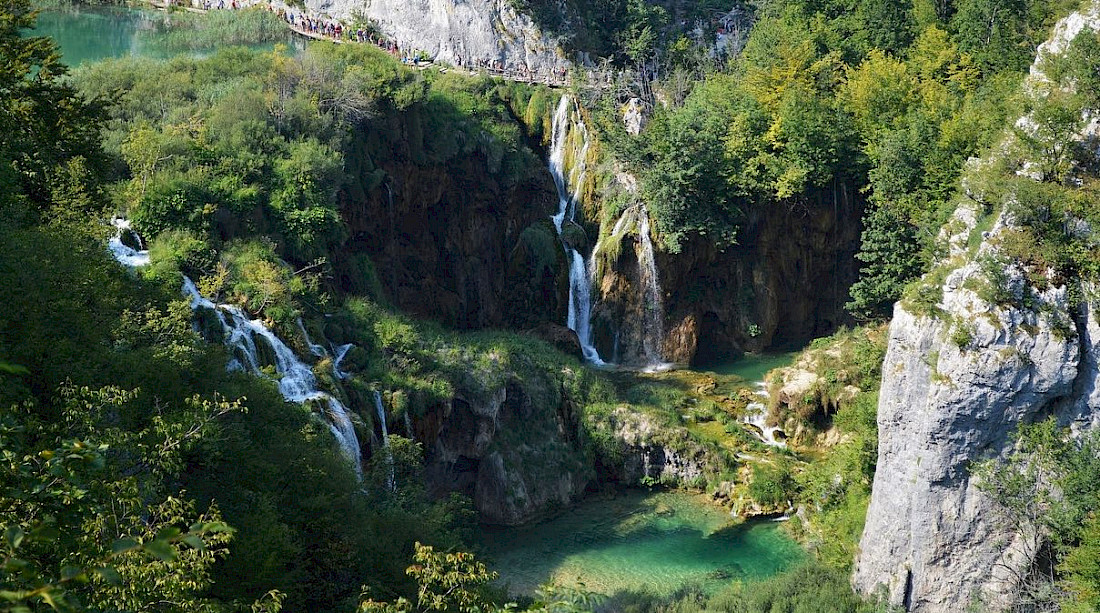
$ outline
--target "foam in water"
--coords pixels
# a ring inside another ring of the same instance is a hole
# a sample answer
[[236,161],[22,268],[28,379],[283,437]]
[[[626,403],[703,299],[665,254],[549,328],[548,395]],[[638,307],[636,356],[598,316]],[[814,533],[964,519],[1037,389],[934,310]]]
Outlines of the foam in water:
[[234,357],[226,367],[231,370],[243,370],[258,376],[266,376],[261,369],[257,340],[262,339],[272,351],[275,357],[275,369],[279,376],[278,385],[281,395],[288,401],[301,404],[311,401],[325,402],[328,423],[342,450],[353,464],[357,475],[361,475],[361,451],[348,410],[338,399],[319,389],[317,381],[310,367],[299,359],[290,348],[259,320],[252,320],[238,307],[231,305],[218,305],[201,295],[191,279],[184,277],[182,291],[190,298],[192,310],[207,309],[218,318],[224,331],[224,343],[233,350]]
[[[559,103],[552,123],[552,140],[549,165],[559,196],[559,210],[552,218],[560,239],[564,223],[573,223],[586,173],[586,160],[590,142],[586,126],[573,112],[574,102],[570,96],[564,94]],[[588,269],[581,254],[563,241],[563,246],[570,264],[569,277],[570,283],[567,326],[577,333],[585,359],[600,366],[604,363],[591,341],[591,282]],[[580,149],[574,153],[575,165],[566,177],[565,158],[571,130],[575,130],[583,137]]]
[[753,426],[759,430],[758,438],[767,445],[779,448],[786,448],[787,444],[776,437],[777,433],[782,434],[782,430],[777,427],[771,427],[766,424],[767,409],[766,404],[769,398],[766,382],[758,382],[756,394],[762,400],[749,403],[746,408],[744,422]]
[[124,244],[122,238],[127,233],[136,238],[140,246],[144,246],[139,236],[133,231],[129,220],[115,217],[110,221],[116,229],[116,235],[108,240],[108,248],[118,262],[129,268],[138,268],[149,264],[149,253],[147,249],[136,250]]

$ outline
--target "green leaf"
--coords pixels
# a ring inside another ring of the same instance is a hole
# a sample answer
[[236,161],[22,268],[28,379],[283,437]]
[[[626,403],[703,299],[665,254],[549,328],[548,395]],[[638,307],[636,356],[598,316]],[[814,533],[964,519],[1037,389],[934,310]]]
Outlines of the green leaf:
[[67,581],[76,579],[84,574],[84,570],[80,567],[72,565],[66,565],[62,567],[60,572],[62,580]]
[[116,554],[136,549],[140,546],[136,540],[128,538],[123,538],[115,541],[112,545],[112,552]]
[[176,553],[172,546],[167,542],[162,540],[153,540],[143,545],[144,550],[155,557],[163,561],[170,561],[176,558]]
[[169,526],[161,529],[156,535],[155,540],[160,541],[169,541],[180,535],[181,531],[180,529],[173,526]]
[[122,585],[122,579],[118,572],[112,567],[101,567],[94,570],[94,572],[98,575],[107,583],[114,586]]
[[18,526],[9,526],[5,531],[5,539],[11,549],[18,549],[20,546],[25,536],[24,531]]
[[192,534],[188,534],[181,540],[185,543],[195,549],[201,551],[205,550],[205,544],[202,539],[202,538],[197,535]]

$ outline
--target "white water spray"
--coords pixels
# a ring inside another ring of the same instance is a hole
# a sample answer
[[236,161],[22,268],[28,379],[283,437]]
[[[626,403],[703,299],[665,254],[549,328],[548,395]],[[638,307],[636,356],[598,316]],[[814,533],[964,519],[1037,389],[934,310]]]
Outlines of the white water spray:
[[111,220],[111,224],[116,228],[116,235],[108,241],[108,248],[118,262],[129,268],[137,268],[149,264],[149,253],[147,249],[135,249],[124,244],[123,237],[126,233],[134,238],[140,247],[145,246],[139,235],[133,231],[129,220],[115,217]]
[[767,412],[766,404],[769,398],[766,382],[757,382],[756,394],[761,400],[747,404],[744,423],[754,426],[756,434],[761,441],[770,446],[780,448],[786,448],[787,444],[776,437],[777,433],[783,434],[781,428],[768,426],[766,422]]
[[261,339],[273,350],[280,394],[288,401],[301,404],[311,401],[323,401],[327,407],[326,414],[328,423],[342,450],[354,466],[357,475],[361,475],[361,451],[348,410],[337,398],[319,389],[317,381],[310,367],[299,359],[290,348],[259,320],[251,320],[239,307],[223,304],[219,305],[202,296],[191,279],[184,277],[182,292],[190,298],[192,310],[204,309],[214,314],[222,326],[224,333],[223,341],[232,351],[234,357],[226,367],[230,370],[242,370],[258,376],[266,376],[261,369],[257,340]]
[[[553,119],[549,168],[555,182],[559,198],[558,212],[551,217],[560,238],[565,224],[574,222],[586,174],[586,162],[590,141],[586,126],[575,111],[575,105],[571,97],[564,95],[561,99]],[[591,294],[592,284],[588,269],[581,254],[563,241],[563,245],[570,266],[569,273],[570,286],[568,307],[567,326],[577,334],[585,359],[597,365],[605,364],[592,344],[591,333]],[[565,157],[570,141],[571,130],[576,130],[581,136],[581,144],[574,156],[575,163],[567,176],[565,166]]]

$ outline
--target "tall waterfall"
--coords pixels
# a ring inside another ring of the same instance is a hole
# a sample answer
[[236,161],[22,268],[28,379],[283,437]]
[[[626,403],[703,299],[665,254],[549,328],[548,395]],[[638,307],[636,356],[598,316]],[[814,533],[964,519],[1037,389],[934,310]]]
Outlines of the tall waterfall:
[[[650,234],[650,221],[645,203],[638,203],[624,210],[608,235],[596,245],[591,258],[591,274],[595,277],[601,264],[600,255],[608,242],[620,243],[628,235],[636,236],[635,252],[638,269],[637,273],[641,291],[640,301],[643,311],[639,322],[642,359],[646,370],[665,370],[672,366],[663,359],[662,348],[665,336],[663,300],[654,249]],[[619,353],[619,331],[615,332],[616,355]]]
[[[563,94],[553,119],[549,168],[555,182],[559,198],[559,210],[552,218],[560,239],[565,224],[574,222],[586,173],[586,159],[590,144],[587,128],[580,118],[573,100],[570,96]],[[585,359],[596,364],[604,363],[592,343],[591,334],[591,298],[592,282],[583,256],[562,239],[563,246],[570,264],[569,275],[570,283],[567,326],[577,333]],[[570,143],[570,132],[575,129],[582,138],[579,149],[574,145],[573,167],[566,172],[565,159]]]
[[382,445],[389,471],[388,473],[387,484],[389,491],[394,491],[395,487],[395,472],[394,461],[391,450],[389,448],[389,438],[384,405],[380,391],[374,391],[374,400],[382,434]]
[[278,381],[279,391],[285,400],[301,404],[315,400],[323,401],[327,406],[327,421],[342,450],[354,466],[357,475],[361,475],[361,451],[348,410],[337,398],[319,389],[316,378],[310,367],[299,359],[290,348],[259,320],[252,320],[237,306],[222,304],[216,304],[201,295],[191,279],[184,277],[182,292],[190,298],[192,310],[204,309],[214,314],[222,326],[224,333],[224,343],[231,349],[234,356],[227,367],[231,370],[238,369],[259,376],[266,376],[261,369],[262,364],[257,347],[257,340],[262,339],[274,351],[276,372],[280,375]]
[[654,251],[650,235],[650,223],[647,209],[644,204],[639,204],[638,243],[639,247],[637,251],[640,277],[644,294],[644,310],[643,349],[648,367],[662,369],[668,366],[662,355],[662,346],[664,342],[664,310],[659,278]]

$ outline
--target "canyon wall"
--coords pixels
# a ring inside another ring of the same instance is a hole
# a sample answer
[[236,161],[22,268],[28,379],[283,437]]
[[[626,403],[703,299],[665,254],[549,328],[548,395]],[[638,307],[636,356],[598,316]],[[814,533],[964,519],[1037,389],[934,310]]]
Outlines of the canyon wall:
[[385,35],[399,44],[402,49],[426,51],[434,59],[452,64],[479,62],[496,62],[499,66],[514,69],[528,69],[539,74],[556,73],[570,66],[555,38],[545,35],[529,17],[516,11],[510,0],[305,0],[308,11],[351,21],[359,17],[366,17],[375,23]]

